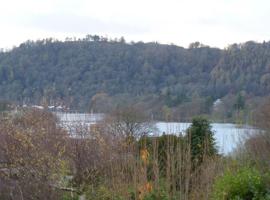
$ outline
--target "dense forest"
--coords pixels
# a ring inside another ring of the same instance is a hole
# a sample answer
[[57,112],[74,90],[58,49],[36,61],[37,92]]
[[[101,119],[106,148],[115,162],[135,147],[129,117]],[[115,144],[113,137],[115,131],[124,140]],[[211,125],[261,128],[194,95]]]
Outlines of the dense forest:
[[[61,41],[50,39],[35,41],[28,41],[8,51],[2,50],[0,54],[0,98],[20,104],[33,104],[64,105],[72,109],[88,111],[105,112],[122,104],[138,104],[143,107],[157,117],[161,116],[160,111],[168,117],[172,116],[185,119],[196,114],[209,114],[216,111],[216,116],[222,113],[221,118],[231,118],[242,110],[246,112],[250,111],[255,103],[260,100],[270,92],[270,42],[258,43],[250,41],[243,44],[234,44],[222,50],[204,45],[197,42],[190,44],[189,48],[184,48],[173,45],[167,45],[155,43],[132,42],[128,43],[122,38],[113,40],[95,35],[89,35],[81,39],[68,39]],[[222,104],[219,109],[213,108],[216,99],[221,99]]]

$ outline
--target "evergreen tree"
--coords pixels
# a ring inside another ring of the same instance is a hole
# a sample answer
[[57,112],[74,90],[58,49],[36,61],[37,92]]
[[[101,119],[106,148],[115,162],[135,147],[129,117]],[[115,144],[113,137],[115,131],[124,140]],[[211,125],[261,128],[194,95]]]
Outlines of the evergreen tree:
[[199,166],[203,161],[205,157],[210,157],[216,155],[217,155],[217,150],[215,141],[214,136],[213,138],[214,133],[211,129],[211,127],[210,122],[206,119],[202,117],[197,117],[193,118],[191,126],[188,128],[187,132],[187,136],[190,143],[191,153],[191,157],[193,168]]
[[240,94],[242,93],[239,93],[236,98],[236,102],[235,102],[234,106],[237,111],[242,110],[243,110],[245,106],[245,102],[244,97]]

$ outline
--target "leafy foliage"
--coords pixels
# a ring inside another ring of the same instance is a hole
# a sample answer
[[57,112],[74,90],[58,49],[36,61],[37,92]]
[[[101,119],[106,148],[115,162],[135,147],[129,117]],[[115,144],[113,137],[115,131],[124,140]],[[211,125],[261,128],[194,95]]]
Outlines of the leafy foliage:
[[269,184],[269,175],[264,176],[260,172],[253,168],[246,167],[237,170],[236,172],[228,171],[221,177],[217,179],[216,183],[214,184],[213,195],[212,199],[215,200],[266,200],[270,199],[269,189],[266,180]]
[[154,191],[146,195],[143,200],[158,200],[156,199],[168,200],[170,199],[169,194],[168,194],[163,190],[159,191]]

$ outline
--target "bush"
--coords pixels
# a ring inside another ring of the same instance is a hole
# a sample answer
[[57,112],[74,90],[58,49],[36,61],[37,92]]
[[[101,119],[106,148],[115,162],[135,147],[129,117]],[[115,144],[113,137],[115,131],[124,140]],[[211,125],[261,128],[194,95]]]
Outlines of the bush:
[[267,180],[269,183],[269,175],[263,176],[257,169],[251,168],[246,167],[238,170],[236,172],[228,171],[221,177],[218,178],[215,182],[213,189],[212,199],[215,200],[270,200],[270,194],[267,185]]
[[61,200],[79,200],[79,199],[78,195],[74,195],[74,197],[72,197],[69,193],[65,193],[62,197]]
[[123,200],[124,198],[111,189],[105,186],[102,185],[98,187],[93,189],[94,188],[89,187],[85,194],[87,200]]
[[144,200],[169,200],[170,198],[169,199],[169,194],[168,194],[163,190],[161,191],[154,191],[146,195],[143,199]]

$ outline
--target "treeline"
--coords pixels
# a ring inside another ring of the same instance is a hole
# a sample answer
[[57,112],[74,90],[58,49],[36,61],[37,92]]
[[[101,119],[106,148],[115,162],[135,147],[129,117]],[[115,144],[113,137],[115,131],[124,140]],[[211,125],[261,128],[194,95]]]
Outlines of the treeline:
[[[36,41],[28,41],[9,51],[1,51],[0,56],[0,92],[2,100],[10,100],[22,104],[42,104],[64,104],[74,109],[88,110],[92,109],[97,112],[105,112],[111,110],[121,104],[137,103],[149,110],[153,114],[161,118],[169,109],[174,117],[188,118],[196,114],[208,114],[213,111],[212,106],[214,101],[219,98],[225,101],[229,98],[234,101],[230,104],[235,104],[240,94],[246,102],[249,110],[257,99],[270,93],[270,42],[262,43],[249,42],[242,44],[234,44],[223,50],[206,46],[197,42],[192,44],[187,49],[173,45],[164,45],[156,43],[131,42],[127,43],[123,38],[111,40],[103,37],[89,35],[82,39],[67,39],[63,42],[51,39]],[[234,114],[235,108],[227,103],[225,108],[232,113],[225,113],[224,118],[231,118]],[[162,109],[163,114],[159,113]]]

